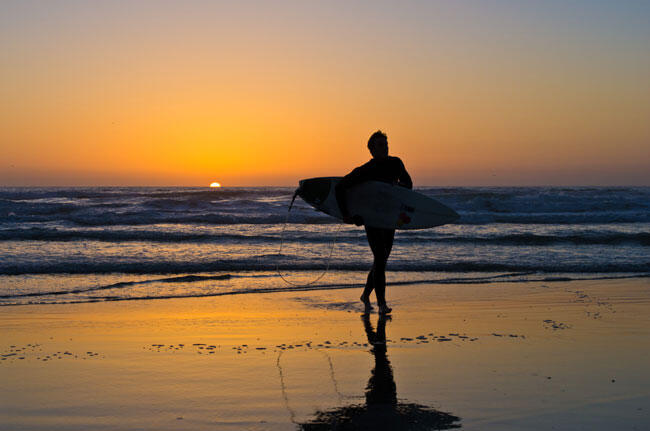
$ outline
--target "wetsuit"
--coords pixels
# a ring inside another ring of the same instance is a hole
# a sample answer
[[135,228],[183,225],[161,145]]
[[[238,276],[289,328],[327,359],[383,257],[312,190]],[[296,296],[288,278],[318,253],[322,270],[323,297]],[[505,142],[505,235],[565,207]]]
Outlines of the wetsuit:
[[[356,168],[342,179],[336,186],[336,198],[343,217],[350,217],[345,197],[346,190],[354,185],[371,180],[401,185],[412,190],[412,181],[402,162],[398,157],[389,157],[383,158],[374,158],[365,164]],[[392,248],[395,230],[365,226],[368,241],[374,257],[373,265],[369,273],[363,295],[365,298],[369,298],[370,293],[375,290],[378,306],[386,305],[385,294],[385,274],[386,264]]]

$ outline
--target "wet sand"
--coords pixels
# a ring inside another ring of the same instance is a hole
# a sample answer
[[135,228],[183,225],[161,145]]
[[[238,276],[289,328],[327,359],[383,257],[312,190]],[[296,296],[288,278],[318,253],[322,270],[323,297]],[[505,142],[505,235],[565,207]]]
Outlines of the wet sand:
[[329,429],[336,423],[340,429],[391,429],[568,430],[650,429],[650,279],[636,279],[560,282],[496,283],[485,285],[425,285],[388,287],[389,302],[394,308],[392,319],[382,319],[375,313],[363,318],[357,289],[243,295],[162,300],[3,307],[0,320],[0,425],[7,430],[78,430]]

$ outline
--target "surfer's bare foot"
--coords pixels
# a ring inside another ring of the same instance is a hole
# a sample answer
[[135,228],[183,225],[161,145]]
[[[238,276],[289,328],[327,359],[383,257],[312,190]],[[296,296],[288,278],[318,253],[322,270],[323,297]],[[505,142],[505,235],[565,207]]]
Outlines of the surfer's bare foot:
[[388,314],[392,312],[392,308],[388,307],[385,303],[384,305],[379,306],[379,314]]

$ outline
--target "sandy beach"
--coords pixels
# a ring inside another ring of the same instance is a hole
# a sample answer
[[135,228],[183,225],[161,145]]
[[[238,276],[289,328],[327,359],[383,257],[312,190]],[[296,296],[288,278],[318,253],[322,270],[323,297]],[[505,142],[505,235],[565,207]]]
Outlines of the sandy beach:
[[232,295],[223,297],[3,307],[0,317],[0,400],[0,422],[6,430],[301,429],[349,429],[409,427],[413,429],[542,430],[649,429],[650,421],[650,281],[646,278],[591,281],[397,286],[389,287],[389,299],[395,310],[391,319],[382,319],[375,313],[363,318],[357,289]]

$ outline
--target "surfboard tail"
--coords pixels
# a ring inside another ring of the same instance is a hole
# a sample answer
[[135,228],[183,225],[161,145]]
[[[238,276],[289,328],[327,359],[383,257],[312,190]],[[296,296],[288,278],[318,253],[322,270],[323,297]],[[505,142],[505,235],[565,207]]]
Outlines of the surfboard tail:
[[321,178],[316,178],[301,180],[299,182],[298,195],[306,202],[312,205],[320,205],[326,200],[333,186],[333,182],[331,177],[319,177]]

